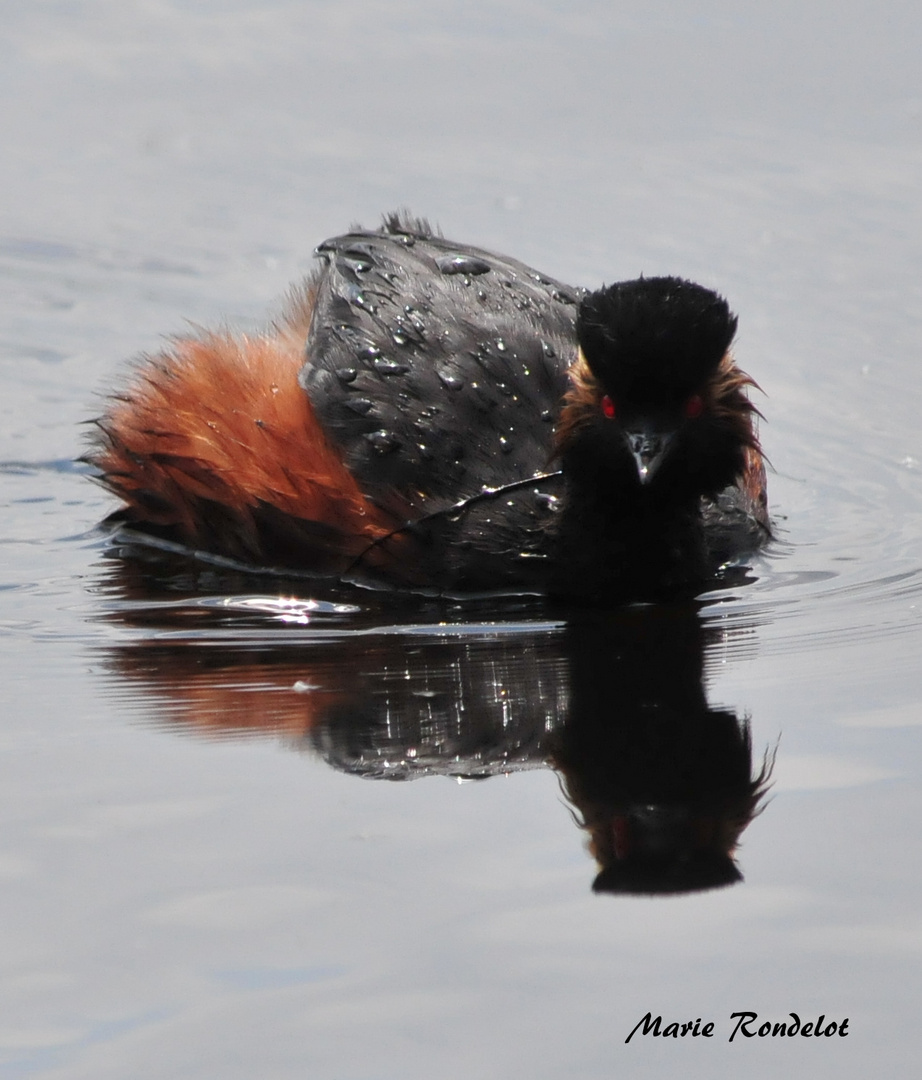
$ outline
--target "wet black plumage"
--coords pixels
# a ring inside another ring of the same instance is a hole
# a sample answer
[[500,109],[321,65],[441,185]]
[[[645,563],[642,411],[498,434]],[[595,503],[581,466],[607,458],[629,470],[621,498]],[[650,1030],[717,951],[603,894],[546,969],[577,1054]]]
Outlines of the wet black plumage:
[[[728,354],[737,322],[716,293],[677,278],[637,279],[590,293],[572,289],[512,259],[442,239],[423,222],[393,214],[379,231],[354,230],[319,246],[320,265],[272,336],[260,342],[206,338],[207,361],[187,342],[143,369],[141,390],[121,396],[101,423],[104,434],[93,456],[108,484],[128,503],[127,519],[192,545],[221,549],[256,562],[277,559],[300,567],[446,590],[539,589],[587,598],[657,594],[700,584],[722,559],[758,545],[768,534],[762,463],[743,376]],[[290,403],[284,419],[270,420],[252,385],[261,358],[255,345],[271,354],[273,408]],[[194,381],[209,364],[215,369],[208,422],[200,422],[191,398],[208,399],[210,390]],[[246,366],[251,388],[235,398],[234,371]],[[261,450],[250,423],[277,442]]]

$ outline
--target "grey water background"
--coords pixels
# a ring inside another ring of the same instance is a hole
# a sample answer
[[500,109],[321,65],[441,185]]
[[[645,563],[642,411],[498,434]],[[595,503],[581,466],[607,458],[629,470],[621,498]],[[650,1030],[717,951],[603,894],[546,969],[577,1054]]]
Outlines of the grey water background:
[[[922,13],[917,4],[482,2],[6,1],[0,33],[0,543],[0,773],[0,1075],[15,1077],[531,1078],[911,1075],[919,1054],[922,562],[922,211]],[[741,316],[737,358],[759,380],[778,542],[703,618],[713,635],[706,659],[708,700],[750,717],[755,751],[778,747],[771,803],[742,837],[743,884],[715,893],[652,900],[591,895],[593,867],[549,769],[532,769],[465,785],[438,776],[407,783],[365,782],[328,766],[286,724],[293,691],[349,678],[360,630],[372,650],[462,641],[481,666],[510,641],[553,651],[555,623],[481,608],[387,612],[377,600],[356,614],[286,620],[269,603],[202,620],[197,588],[126,599],[97,523],[113,506],[76,465],[85,422],[133,357],[192,324],[255,327],[310,265],[315,243],[400,205],[432,218],[452,237],[505,251],[575,285],[675,272],[721,289]],[[850,1017],[848,1038],[727,1040],[730,1013],[744,1008],[768,1018]],[[645,1012],[716,1021],[714,1039],[624,1039]],[[239,651],[210,678],[194,677],[228,641]]]

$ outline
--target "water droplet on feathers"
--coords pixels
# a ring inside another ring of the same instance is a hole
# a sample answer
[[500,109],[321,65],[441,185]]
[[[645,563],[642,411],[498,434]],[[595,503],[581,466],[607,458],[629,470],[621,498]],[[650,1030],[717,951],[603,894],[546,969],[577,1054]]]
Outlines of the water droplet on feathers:
[[488,273],[491,269],[490,264],[483,260],[474,256],[458,254],[447,254],[436,258],[436,265],[443,274],[450,275],[464,274],[474,276]]
[[452,391],[456,391],[461,390],[464,386],[463,380],[451,374],[439,371],[437,373],[440,380],[446,388]]
[[390,432],[381,429],[373,432],[368,433],[365,437],[376,452],[383,455],[394,451],[400,444],[399,440]]
[[365,295],[363,291],[357,285],[351,284],[346,284],[343,290],[345,297],[350,303],[367,311],[371,314],[376,314],[378,309]]
[[407,373],[410,369],[408,365],[399,363],[382,357],[374,359],[373,364],[374,370],[378,373],[386,376],[401,375]]
[[541,510],[556,512],[559,508],[560,501],[558,497],[552,495],[545,492],[536,491],[534,498],[535,505]]

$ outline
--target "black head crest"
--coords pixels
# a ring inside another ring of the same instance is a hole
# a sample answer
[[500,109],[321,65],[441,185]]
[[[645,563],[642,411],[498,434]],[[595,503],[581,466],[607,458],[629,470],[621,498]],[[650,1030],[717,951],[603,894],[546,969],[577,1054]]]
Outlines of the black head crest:
[[580,303],[577,329],[580,347],[592,373],[610,393],[634,397],[688,394],[702,385],[714,373],[733,340],[738,322],[723,297],[704,287],[676,277],[644,278],[613,284],[588,295]]

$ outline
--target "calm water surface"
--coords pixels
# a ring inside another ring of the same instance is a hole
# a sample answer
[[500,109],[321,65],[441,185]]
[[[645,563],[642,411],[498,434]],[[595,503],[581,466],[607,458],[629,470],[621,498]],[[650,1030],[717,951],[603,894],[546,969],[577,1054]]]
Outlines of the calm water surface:
[[[712,0],[690,13],[680,4],[432,3],[13,3],[3,13],[0,244],[0,660],[3,682],[0,769],[0,1075],[57,1078],[549,1078],[911,1075],[919,1056],[922,625],[922,291],[922,90],[917,60],[922,20],[915,4],[847,5],[777,5],[762,12]],[[721,289],[740,315],[739,362],[760,381],[778,539],[746,575],[684,607],[636,608],[599,615],[549,610],[537,599],[437,601],[244,575],[161,556],[127,557],[95,529],[112,505],[79,464],[82,428],[131,358],[192,323],[254,327],[309,265],[316,242],[401,204],[440,222],[447,235],[506,251],[575,284],[677,272]],[[655,899],[595,892],[587,820],[623,841],[625,809],[679,793],[699,832],[740,835],[741,884]],[[849,1020],[848,1037],[727,1039],[740,1009],[770,1020]],[[625,1038],[648,1010],[668,1020],[715,1021],[714,1038]],[[774,754],[771,793],[759,802],[759,772]]]

